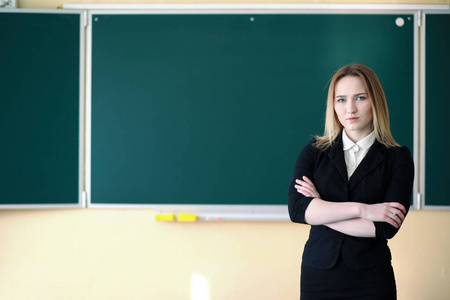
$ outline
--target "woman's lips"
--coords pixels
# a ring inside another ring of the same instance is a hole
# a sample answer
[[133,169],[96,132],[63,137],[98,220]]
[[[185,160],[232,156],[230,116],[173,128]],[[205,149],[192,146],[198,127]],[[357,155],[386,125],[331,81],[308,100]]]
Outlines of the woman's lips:
[[350,117],[352,118],[347,118],[347,121],[352,122],[356,121],[360,118],[356,117]]

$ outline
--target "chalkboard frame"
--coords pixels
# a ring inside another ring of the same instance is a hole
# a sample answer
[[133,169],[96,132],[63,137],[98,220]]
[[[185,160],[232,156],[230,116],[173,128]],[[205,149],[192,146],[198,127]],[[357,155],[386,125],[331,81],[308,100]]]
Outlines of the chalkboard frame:
[[[288,219],[287,210],[287,205],[252,205],[248,206],[244,205],[212,205],[146,204],[106,204],[92,203],[89,196],[87,202],[88,207],[93,208],[148,208],[163,212],[186,212],[199,214],[202,219],[208,220],[218,218],[222,219],[227,217],[231,220],[245,220],[254,219],[284,221]],[[112,14],[209,14],[281,14],[350,14],[381,15],[410,14],[414,16],[414,24],[417,24],[419,17],[419,12],[415,9],[389,10],[365,10],[358,7],[358,9],[341,11],[339,10],[279,10],[275,9],[271,10],[256,9],[252,10],[244,9],[235,10],[217,9],[189,10],[181,9],[141,10],[89,10],[88,15],[89,22],[91,25],[93,15]],[[91,26],[88,26],[87,31],[87,90],[86,109],[87,113],[86,118],[87,129],[86,146],[86,193],[91,196],[91,179],[90,175],[91,167],[91,100],[91,81],[92,31]],[[419,79],[418,56],[418,28],[414,25],[414,121],[414,149],[411,149],[414,154],[414,159],[417,164],[418,160],[418,140],[417,135],[419,131],[418,114],[418,83]],[[417,169],[413,192],[413,195],[418,195],[417,174]],[[418,208],[417,197],[413,196],[413,202],[412,209]]]
[[19,14],[29,14],[38,15],[42,14],[63,15],[79,15],[79,58],[79,74],[78,78],[79,94],[78,125],[79,123],[78,136],[78,159],[77,163],[78,167],[78,176],[77,189],[78,193],[77,198],[77,202],[72,201],[68,202],[63,201],[56,203],[44,203],[41,201],[29,201],[32,203],[22,204],[18,203],[4,204],[0,204],[0,209],[57,209],[80,208],[86,208],[85,185],[85,163],[85,80],[85,29],[86,11],[82,10],[64,10],[34,9],[1,9],[0,14],[6,13]]

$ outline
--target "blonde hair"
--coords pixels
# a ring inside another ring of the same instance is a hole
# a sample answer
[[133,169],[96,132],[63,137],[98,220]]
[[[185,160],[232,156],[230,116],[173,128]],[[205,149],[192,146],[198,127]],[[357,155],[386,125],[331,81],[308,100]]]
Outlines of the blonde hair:
[[390,130],[389,113],[385,95],[380,82],[377,76],[369,67],[358,64],[341,67],[334,75],[331,80],[328,91],[324,135],[316,137],[315,146],[319,149],[324,150],[330,147],[343,129],[343,127],[334,111],[335,86],[340,79],[346,76],[355,76],[361,79],[370,99],[373,115],[373,126],[375,133],[376,140],[387,147],[399,147],[393,138]]

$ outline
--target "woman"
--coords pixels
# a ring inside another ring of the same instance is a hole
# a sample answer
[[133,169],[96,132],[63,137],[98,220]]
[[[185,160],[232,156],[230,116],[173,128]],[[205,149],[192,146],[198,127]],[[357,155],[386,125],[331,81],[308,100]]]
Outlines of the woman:
[[405,218],[410,205],[414,175],[414,166],[410,151],[405,147],[400,147],[395,141],[390,132],[388,108],[383,90],[377,77],[371,69],[361,64],[342,67],[333,77],[329,87],[326,112],[325,131],[323,136],[314,138],[301,152],[296,163],[293,177],[288,194],[288,204],[290,217],[293,222],[311,225],[310,235],[303,252],[301,275],[301,300],[318,299],[396,299],[396,287],[387,240],[396,234]]

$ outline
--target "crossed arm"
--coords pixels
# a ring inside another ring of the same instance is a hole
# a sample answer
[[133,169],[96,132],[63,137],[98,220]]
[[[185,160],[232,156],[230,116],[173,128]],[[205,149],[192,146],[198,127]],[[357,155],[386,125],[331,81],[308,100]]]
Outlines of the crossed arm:
[[296,179],[295,189],[301,194],[306,197],[313,197],[305,212],[305,221],[311,225],[323,225],[338,231],[352,236],[363,237],[375,237],[376,233],[374,222],[385,222],[399,229],[406,215],[406,210],[404,206],[397,202],[389,202],[374,204],[368,204],[353,202],[343,202],[337,203],[323,200],[317,191],[312,181],[307,177],[303,175],[302,179]]

